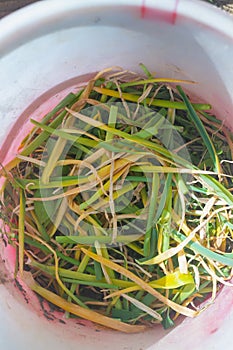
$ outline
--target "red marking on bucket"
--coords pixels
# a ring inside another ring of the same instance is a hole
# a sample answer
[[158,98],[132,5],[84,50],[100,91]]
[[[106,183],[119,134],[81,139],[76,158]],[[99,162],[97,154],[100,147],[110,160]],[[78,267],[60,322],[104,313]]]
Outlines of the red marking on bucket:
[[218,328],[215,328],[211,330],[210,333],[211,334],[213,334],[217,332],[218,330]]
[[141,18],[144,18],[145,17],[146,7],[146,3],[145,5],[146,0],[142,0],[141,11]]
[[175,2],[175,6],[173,11],[172,14],[172,24],[175,24],[176,23],[177,13],[178,6],[179,2],[179,0],[176,0]]
[[140,15],[142,19],[151,20],[158,20],[166,22],[170,24],[175,25],[177,17],[177,11],[179,0],[176,0],[175,3],[174,9],[171,11],[160,10],[149,7],[146,6],[146,0],[142,0],[141,11]]

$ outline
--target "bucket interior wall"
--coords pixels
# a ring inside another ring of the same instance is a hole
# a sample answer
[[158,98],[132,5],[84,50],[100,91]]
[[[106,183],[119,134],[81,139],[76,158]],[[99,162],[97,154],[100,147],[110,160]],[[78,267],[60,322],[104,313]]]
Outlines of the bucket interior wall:
[[[28,116],[36,112],[42,100],[59,93],[63,84],[81,76],[85,82],[89,74],[111,66],[118,66],[135,71],[139,71],[139,63],[143,63],[158,77],[165,77],[194,80],[197,84],[183,86],[194,100],[205,101],[212,104],[214,112],[232,129],[233,125],[233,20],[225,14],[199,1],[186,0],[176,1],[171,0],[159,1],[110,1],[68,1],[42,1],[2,20],[0,24],[0,118],[1,122],[0,137],[0,160],[3,164],[11,158],[15,151],[15,145],[12,141],[12,135],[22,135],[28,125]],[[22,293],[17,292],[10,278],[4,285],[0,283],[0,315],[4,315],[4,322],[1,326],[0,348],[11,349],[17,344],[19,349],[28,348],[41,349],[42,344],[58,350],[66,348],[71,350],[84,347],[88,350],[104,348],[136,350],[149,348],[160,349],[164,348],[183,349],[190,345],[195,349],[201,349],[200,344],[216,344],[219,335],[229,322],[233,323],[233,318],[230,305],[233,301],[233,291],[229,288],[224,288],[214,305],[210,306],[205,313],[193,320],[187,319],[183,321],[173,330],[164,332],[160,326],[143,334],[127,335],[73,322],[66,325],[58,321],[54,322],[39,315],[40,305],[28,305]],[[5,276],[13,266],[0,262],[0,277]],[[4,249],[2,244],[1,251],[2,259],[6,260]],[[12,339],[12,329],[17,340]]]

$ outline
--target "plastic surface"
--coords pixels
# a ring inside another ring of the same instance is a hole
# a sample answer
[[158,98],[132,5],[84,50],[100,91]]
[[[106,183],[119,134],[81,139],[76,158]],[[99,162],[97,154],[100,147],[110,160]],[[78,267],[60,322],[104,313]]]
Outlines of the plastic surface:
[[[218,116],[233,128],[233,22],[231,17],[221,11],[196,0],[110,0],[58,0],[40,1],[7,17],[0,21],[0,118],[1,122],[0,135],[0,163],[13,155],[16,147],[10,148],[13,136],[19,133],[23,134],[28,116],[38,117],[42,111],[40,106],[43,101],[61,92],[66,88],[79,82],[77,77],[92,73],[106,67],[114,65],[137,71],[141,61],[158,76],[191,79],[199,83],[188,87],[191,93],[212,104]],[[1,255],[8,263],[0,263],[0,349],[9,350],[17,349],[22,350],[31,348],[38,350],[44,347],[59,350],[87,349],[138,350],[186,349],[189,345],[193,350],[208,349],[231,349],[231,331],[233,324],[233,288],[223,288],[214,304],[196,319],[184,319],[176,328],[164,332],[160,326],[143,334],[127,335],[103,329],[90,325],[85,327],[81,321],[69,322],[60,316],[52,320],[51,312],[47,309],[47,318],[40,302],[30,304],[30,294],[24,295],[14,286],[9,259],[9,251],[5,251],[2,243]],[[13,126],[18,119],[17,128]],[[86,80],[87,76],[80,80]]]

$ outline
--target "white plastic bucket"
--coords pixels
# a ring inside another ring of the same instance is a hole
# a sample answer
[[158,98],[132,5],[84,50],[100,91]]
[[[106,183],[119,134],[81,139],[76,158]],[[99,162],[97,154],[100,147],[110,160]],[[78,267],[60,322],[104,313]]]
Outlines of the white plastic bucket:
[[[40,114],[47,109],[48,105],[40,106],[44,100],[56,94],[52,104],[58,100],[64,88],[79,83],[78,77],[83,76],[80,80],[86,80],[89,74],[107,67],[116,65],[135,71],[139,70],[138,65],[141,61],[158,76],[191,79],[199,83],[189,87],[192,96],[196,96],[212,104],[217,115],[233,129],[233,19],[223,12],[197,0],[85,0],[49,0],[36,3],[7,17],[0,21],[0,118],[2,126],[0,130],[0,162],[12,156],[16,146],[13,140],[15,135],[24,135],[27,116]],[[189,346],[193,349],[231,349],[231,331],[233,324],[233,288],[224,287],[214,304],[198,317],[194,319],[185,319],[175,328],[169,331],[164,331],[161,326],[141,334],[126,335],[91,325],[83,327],[82,322],[67,322],[61,315],[59,319],[49,319],[42,316],[41,305],[37,303],[30,304],[31,295],[24,295],[14,285],[12,277],[11,251],[4,252],[3,242],[0,255],[5,262],[0,261],[0,349],[10,350],[33,349],[38,350],[44,347],[59,350],[88,349],[136,350],[145,349],[185,349]],[[51,311],[47,310],[47,315],[53,318]]]

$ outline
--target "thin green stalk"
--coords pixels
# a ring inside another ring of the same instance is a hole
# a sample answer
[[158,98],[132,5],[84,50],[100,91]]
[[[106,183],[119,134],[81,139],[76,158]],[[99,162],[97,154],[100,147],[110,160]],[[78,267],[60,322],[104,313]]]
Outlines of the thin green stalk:
[[119,86],[122,88],[126,88],[125,87],[143,85],[147,84],[162,83],[182,83],[193,84],[196,82],[188,80],[184,80],[168,78],[150,78],[148,79],[138,80],[130,82],[123,83]]
[[119,289],[119,287],[113,284],[110,284],[102,282],[96,281],[98,282],[90,281],[77,280],[66,278],[62,278],[63,282],[70,283],[75,286],[76,289],[77,285],[83,285],[95,287],[99,288],[112,289]]
[[95,148],[98,144],[98,142],[94,140],[88,139],[85,138],[81,136],[77,136],[67,133],[69,132],[60,131],[59,129],[53,128],[55,127],[51,124],[50,126],[44,125],[42,123],[38,122],[35,120],[31,119],[32,124],[33,124],[39,127],[43,130],[44,130],[48,133],[62,138],[66,140],[72,141],[74,143],[78,146],[79,144],[90,147]]
[[24,189],[28,188],[28,189],[32,190],[43,189],[57,188],[68,187],[83,184],[87,182],[88,181],[86,177],[81,175],[79,176],[73,176],[53,177],[51,178],[49,183],[45,184],[42,184],[39,179],[25,179],[17,178],[16,180],[17,184]]
[[24,267],[24,256],[25,236],[25,216],[26,200],[24,192],[21,188],[19,193],[20,195],[20,200],[19,219],[18,230],[19,256],[19,269],[20,275],[22,278]]
[[192,120],[198,131],[203,140],[212,160],[214,165],[214,170],[219,173],[221,172],[221,169],[218,157],[214,146],[201,120],[195,110],[193,106],[190,102],[188,98],[181,87],[182,86],[177,86],[177,89],[185,104],[187,108],[189,117]]
[[[112,240],[112,236],[97,236],[99,237],[93,236],[56,236],[56,241],[61,244],[66,243],[71,243],[87,245],[92,245],[97,241],[102,244],[111,244]],[[133,241],[138,238],[138,235],[118,235],[116,238],[116,243],[127,244]]]
[[[118,107],[116,106],[111,106],[110,108],[108,124],[110,127],[114,127],[114,129],[116,124],[118,112]],[[113,139],[113,134],[108,132],[107,131],[105,141],[109,141]]]
[[142,63],[140,63],[139,66],[143,71],[145,74],[149,79],[153,78],[153,75],[152,74],[146,66]]
[[[176,109],[185,110],[187,109],[187,107],[184,103],[175,101],[169,101],[157,99],[153,99],[151,102],[151,98],[146,98],[146,103],[152,105],[150,106],[155,106],[167,108],[172,108]],[[139,96],[127,93],[123,93],[121,94],[117,91],[112,90],[104,88],[94,87],[94,91],[103,94],[110,96],[120,98],[121,96],[124,100],[132,102],[138,102]],[[194,103],[193,106],[196,110],[208,110],[212,107],[208,104],[204,104]]]
[[172,174],[168,174],[166,178],[165,183],[164,189],[159,203],[155,218],[155,222],[157,222],[163,212],[163,211],[165,207],[168,194],[171,187],[172,178]]
[[149,256],[151,252],[151,236],[153,228],[155,224],[155,212],[157,204],[158,198],[159,182],[159,178],[158,174],[154,173],[153,175],[151,192],[149,208],[147,220],[146,231],[144,239],[144,254],[145,256]]
[[160,229],[161,229],[163,236],[162,251],[166,251],[169,249],[170,245],[170,238],[171,222],[172,202],[173,198],[172,193],[172,175],[168,173],[168,178],[166,184],[171,184],[167,186],[166,197],[166,199],[163,211],[159,220]]

